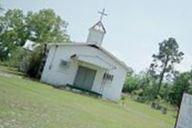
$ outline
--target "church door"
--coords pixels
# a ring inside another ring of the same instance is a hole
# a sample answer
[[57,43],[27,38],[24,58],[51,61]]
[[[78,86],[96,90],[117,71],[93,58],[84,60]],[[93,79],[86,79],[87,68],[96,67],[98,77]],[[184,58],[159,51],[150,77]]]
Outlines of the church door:
[[81,66],[79,66],[75,79],[74,84],[76,86],[87,90],[91,90],[92,88],[96,73],[96,70],[94,70]]

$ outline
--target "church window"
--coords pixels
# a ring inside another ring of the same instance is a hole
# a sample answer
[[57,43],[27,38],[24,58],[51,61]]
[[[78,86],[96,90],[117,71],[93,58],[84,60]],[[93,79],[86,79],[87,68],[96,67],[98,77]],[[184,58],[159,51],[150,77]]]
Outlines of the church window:
[[59,65],[60,69],[64,69],[69,68],[69,61],[63,60],[61,60]]
[[104,73],[103,78],[103,80],[112,81],[114,77],[113,75],[108,73]]

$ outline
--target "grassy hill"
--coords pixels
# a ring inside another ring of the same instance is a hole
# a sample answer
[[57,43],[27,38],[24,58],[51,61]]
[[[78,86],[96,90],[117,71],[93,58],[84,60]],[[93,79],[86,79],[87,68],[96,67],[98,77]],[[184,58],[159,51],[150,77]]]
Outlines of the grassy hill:
[[0,128],[66,128],[173,128],[174,123],[175,119],[173,117],[171,112],[166,115],[161,114],[159,111],[153,110],[147,105],[138,103],[131,100],[127,99],[126,103],[126,107],[121,105],[121,103],[115,103],[77,94],[62,90],[55,89],[50,86],[37,82],[31,80],[18,77],[4,76],[0,75]]

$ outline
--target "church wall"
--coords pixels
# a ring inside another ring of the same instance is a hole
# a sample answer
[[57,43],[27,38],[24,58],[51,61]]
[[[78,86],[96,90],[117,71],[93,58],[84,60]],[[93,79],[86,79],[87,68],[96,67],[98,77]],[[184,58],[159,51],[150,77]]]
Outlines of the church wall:
[[[93,85],[92,90],[103,94],[103,97],[112,100],[116,100],[120,99],[121,92],[125,78],[126,74],[126,70],[119,64],[110,57],[100,50],[97,49],[92,47],[84,46],[74,46],[67,45],[63,46],[58,46],[58,48],[55,47],[57,46],[51,46],[45,66],[42,74],[41,81],[51,84],[58,85],[58,86],[68,84],[66,83],[73,84],[78,67],[78,65],[82,65],[97,70],[96,76]],[[114,77],[112,81],[112,82],[105,83],[105,85],[104,86],[102,82],[104,73],[107,72],[106,70],[97,66],[89,64],[82,62],[75,61],[71,61],[70,56],[74,54],[81,55],[92,55],[92,56],[96,55],[102,58],[112,64],[116,66],[116,69],[112,70],[111,69],[108,73],[113,75]],[[61,60],[69,61],[69,63],[66,67],[62,67],[60,66]],[[50,65],[52,65],[51,67],[50,69]]]

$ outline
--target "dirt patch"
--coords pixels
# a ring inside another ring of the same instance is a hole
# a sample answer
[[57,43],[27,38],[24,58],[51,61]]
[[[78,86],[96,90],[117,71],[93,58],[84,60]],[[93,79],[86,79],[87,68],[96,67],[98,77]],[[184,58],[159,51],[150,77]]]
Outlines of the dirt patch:
[[2,71],[0,71],[0,76],[11,78],[22,78],[22,76],[20,76],[13,74]]

